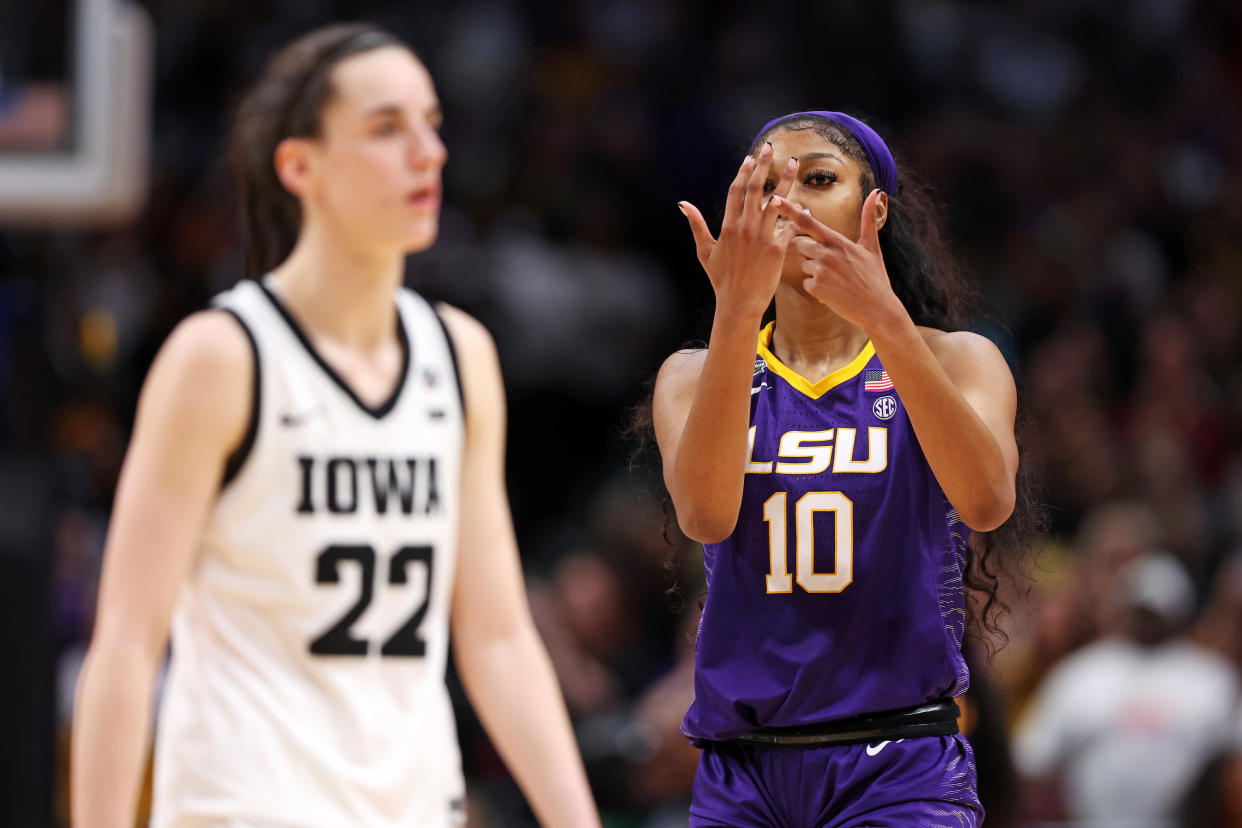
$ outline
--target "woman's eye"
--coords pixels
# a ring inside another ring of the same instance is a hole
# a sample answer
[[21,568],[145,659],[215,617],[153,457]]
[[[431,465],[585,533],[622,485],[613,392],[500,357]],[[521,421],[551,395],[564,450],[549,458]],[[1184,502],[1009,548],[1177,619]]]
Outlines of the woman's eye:
[[393,122],[389,121],[380,123],[374,130],[374,134],[381,137],[395,134],[397,130],[397,125]]
[[838,178],[835,172],[827,171],[817,171],[809,174],[805,179],[805,183],[812,186],[824,186],[836,182]]
[[771,192],[775,189],[775,182],[770,179],[765,181],[763,187],[763,191],[765,194]]

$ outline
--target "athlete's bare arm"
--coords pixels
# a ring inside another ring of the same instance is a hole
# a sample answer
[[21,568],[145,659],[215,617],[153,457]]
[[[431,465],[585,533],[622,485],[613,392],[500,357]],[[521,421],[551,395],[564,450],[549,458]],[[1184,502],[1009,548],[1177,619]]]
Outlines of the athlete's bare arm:
[[464,685],[478,715],[541,822],[547,828],[589,828],[600,824],[560,690],[544,647],[534,627],[528,606],[504,483],[505,403],[495,345],[483,326],[461,311],[442,305],[441,312],[459,354],[466,409],[466,438],[461,479],[459,557],[452,601],[451,621],[455,661]]
[[118,485],[104,557],[96,624],[79,683],[72,737],[72,820],[75,828],[131,827],[148,744],[154,679],[163,658],[172,609],[192,564],[197,534],[218,491],[226,458],[242,441],[252,406],[253,356],[247,337],[237,322],[222,311],[205,311],[182,321],[158,354],[141,393],[135,426]]
[[[979,532],[995,529],[1013,513],[1016,497],[1016,479],[1019,457],[1015,434],[1017,395],[1013,377],[1001,353],[989,339],[969,331],[947,332],[919,330],[956,395],[943,385],[935,372],[901,392],[918,440],[940,485],[966,524]],[[942,441],[929,451],[928,445]],[[917,351],[909,355],[917,359]]]
[[929,464],[947,498],[967,525],[982,532],[996,528],[1010,516],[1015,504],[1018,454],[1014,432],[1016,393],[1013,378],[1000,352],[989,340],[968,332],[945,333],[915,326],[909,314],[894,294],[884,267],[878,236],[880,194],[877,189],[863,203],[861,237],[853,242],[789,203],[776,198],[772,204],[810,238],[800,238],[794,245],[809,261],[803,266],[809,277],[803,284],[807,292],[867,332],[900,397]]
[[[729,536],[735,527],[742,497],[749,422],[749,393],[760,321],[778,286],[782,262],[795,228],[790,222],[778,227],[776,211],[765,211],[763,186],[768,177],[773,151],[769,143],[761,149],[758,160],[747,157],[730,187],[719,239],[713,239],[700,212],[690,204],[684,205],[696,243],[699,261],[707,272],[717,298],[709,347],[698,355],[682,352],[669,357],[658,375],[653,400],[654,424],[663,462],[664,478],[683,532],[699,542],[717,542]],[[797,162],[787,163],[774,192],[787,195],[793,183]]]

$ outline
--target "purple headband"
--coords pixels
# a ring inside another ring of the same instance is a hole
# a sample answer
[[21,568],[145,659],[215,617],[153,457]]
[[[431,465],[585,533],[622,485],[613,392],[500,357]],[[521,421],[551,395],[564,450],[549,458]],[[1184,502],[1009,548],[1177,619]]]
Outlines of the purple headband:
[[854,137],[862,146],[872,167],[879,189],[892,196],[897,189],[898,179],[896,166],[891,152],[881,137],[867,124],[847,114],[833,111],[806,111],[781,116],[770,121],[761,128],[754,140],[756,141],[774,126],[781,122],[803,116],[818,116],[831,121],[842,127]]

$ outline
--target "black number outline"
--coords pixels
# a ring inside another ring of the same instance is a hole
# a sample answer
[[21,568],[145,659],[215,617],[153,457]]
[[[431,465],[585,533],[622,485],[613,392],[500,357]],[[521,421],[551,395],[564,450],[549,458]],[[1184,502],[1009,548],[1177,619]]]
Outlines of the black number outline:
[[[342,617],[309,644],[309,651],[315,655],[366,656],[370,647],[369,640],[352,636],[351,629],[373,600],[377,556],[373,546],[365,544],[335,544],[326,548],[316,559],[316,584],[340,583],[339,563],[344,560],[355,560],[362,568],[359,598]],[[380,653],[382,657],[425,657],[426,641],[417,633],[427,613],[432,592],[434,549],[428,545],[402,547],[389,561],[388,584],[404,584],[408,582],[408,567],[410,563],[422,562],[426,568],[426,586],[422,599],[410,616],[381,646]]]
[[381,648],[381,655],[386,656],[411,657],[424,657],[426,648],[426,641],[418,635],[418,630],[427,613],[432,589],[433,565],[433,548],[429,546],[405,546],[390,559],[388,584],[407,584],[407,565],[414,562],[422,562],[426,568],[426,587],[423,599],[408,620],[391,635]]
[[339,563],[344,560],[355,560],[362,568],[360,597],[357,602],[334,624],[309,644],[310,653],[317,655],[340,655],[365,656],[369,645],[368,640],[354,637],[351,633],[351,627],[365,611],[373,598],[373,587],[376,556],[374,548],[369,545],[331,545],[317,557],[316,574],[316,583],[340,583]]

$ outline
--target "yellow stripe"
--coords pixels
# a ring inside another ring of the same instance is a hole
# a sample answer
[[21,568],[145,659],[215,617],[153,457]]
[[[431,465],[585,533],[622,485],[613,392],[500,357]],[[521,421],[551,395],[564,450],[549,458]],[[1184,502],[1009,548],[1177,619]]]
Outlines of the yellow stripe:
[[782,363],[770,350],[775,322],[771,322],[759,332],[757,351],[773,372],[784,379],[793,387],[813,399],[817,399],[828,391],[844,382],[857,376],[876,353],[873,344],[869,339],[862,351],[851,362],[813,383],[804,378]]

